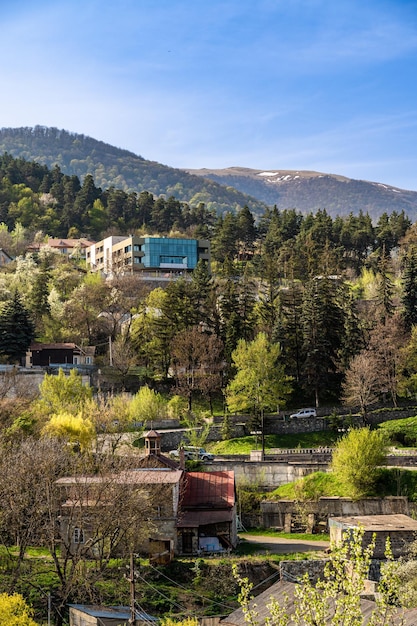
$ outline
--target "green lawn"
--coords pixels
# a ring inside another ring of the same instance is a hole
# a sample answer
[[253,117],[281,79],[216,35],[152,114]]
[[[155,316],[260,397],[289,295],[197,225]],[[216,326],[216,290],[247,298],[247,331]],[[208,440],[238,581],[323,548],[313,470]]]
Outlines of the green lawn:
[[[320,432],[292,434],[277,434],[265,436],[265,450],[276,448],[304,448],[326,446],[333,446],[340,435],[330,430],[318,431]],[[261,445],[259,436],[256,440],[255,436],[244,437],[222,441],[209,445],[208,448],[213,453],[221,455],[238,454],[249,454],[251,450],[260,449]]]
[[269,536],[277,538],[287,539],[291,539],[299,541],[329,541],[330,539],[328,534],[291,533],[277,532],[269,528],[267,529],[255,529],[247,531],[240,533],[239,531],[239,536],[242,538],[253,536]]

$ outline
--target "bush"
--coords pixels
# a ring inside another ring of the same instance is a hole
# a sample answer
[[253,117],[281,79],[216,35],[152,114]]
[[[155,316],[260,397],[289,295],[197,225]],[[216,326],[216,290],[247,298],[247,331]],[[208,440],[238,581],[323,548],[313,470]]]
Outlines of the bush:
[[379,472],[386,455],[386,438],[381,430],[372,431],[368,428],[361,428],[352,430],[337,443],[333,454],[331,467],[336,478],[348,496],[358,499],[373,494]]

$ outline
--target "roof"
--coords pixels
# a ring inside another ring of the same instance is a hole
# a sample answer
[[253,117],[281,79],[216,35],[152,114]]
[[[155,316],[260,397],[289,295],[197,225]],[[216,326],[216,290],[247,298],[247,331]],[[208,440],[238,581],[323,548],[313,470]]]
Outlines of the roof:
[[[257,619],[256,619],[258,626],[264,626],[266,619],[270,613],[268,606],[271,601],[271,597],[278,600],[279,604],[286,607],[286,613],[290,616],[294,614],[294,591],[297,584],[280,580],[255,598],[250,605],[256,604]],[[390,623],[407,626],[415,626],[417,623],[417,609],[399,611]],[[220,621],[220,626],[246,626],[247,622],[243,613],[242,609],[238,609],[227,617]],[[377,606],[375,602],[365,599],[361,599],[361,606],[362,614],[364,619],[363,624],[367,624],[369,621],[373,612]],[[323,622],[322,626],[332,623],[332,615]]]
[[77,476],[63,477],[57,480],[56,484],[62,486],[81,485],[79,484],[90,485],[99,484],[111,481],[118,482],[121,484],[175,484],[179,482],[183,473],[182,470],[166,468],[137,468],[137,469],[125,471],[117,475],[101,476]]
[[75,343],[65,342],[59,343],[33,343],[29,346],[31,351],[35,350],[52,349],[56,350],[69,349],[75,350],[77,347]]
[[157,430],[152,429],[142,436],[145,438],[156,438],[160,439],[161,438],[161,434],[156,431]]
[[90,355],[95,355],[95,346],[87,346],[81,347],[76,344],[72,342],[58,342],[56,343],[32,343],[30,346],[30,351],[49,350],[72,350],[81,354]]
[[180,469],[180,463],[162,454],[156,454],[152,452],[137,461],[138,468],[153,468],[157,467],[162,468],[167,467],[171,469]]
[[391,532],[400,531],[410,531],[417,532],[417,521],[406,515],[402,514],[394,514],[390,515],[376,515],[354,516],[333,517],[329,519],[329,527],[336,526],[344,528],[362,527],[364,531],[376,532],[379,531],[387,531]]
[[232,508],[235,503],[235,492],[234,471],[214,471],[212,472],[188,472],[186,476],[185,487],[182,504],[182,508],[186,509],[191,508],[209,509],[218,508]]
[[80,246],[81,248],[85,248],[90,246],[94,244],[94,242],[84,238],[75,239],[73,238],[48,238],[48,246],[56,248],[74,248]]
[[[69,607],[83,612],[88,615],[95,617],[104,619],[107,618],[124,619],[128,620],[130,617],[130,607],[126,606],[104,606],[94,605],[72,604],[68,604]],[[138,620],[157,622],[158,619],[144,612],[136,611],[135,613],[137,621]]]

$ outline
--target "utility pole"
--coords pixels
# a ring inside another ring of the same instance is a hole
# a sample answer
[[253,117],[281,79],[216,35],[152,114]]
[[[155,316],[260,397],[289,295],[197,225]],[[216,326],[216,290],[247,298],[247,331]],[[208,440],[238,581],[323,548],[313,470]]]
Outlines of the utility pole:
[[112,338],[110,334],[109,337],[109,364],[111,368],[113,365],[113,359],[112,342]]
[[136,626],[136,621],[135,598],[135,586],[134,563],[134,555],[132,551],[130,554],[130,579],[129,577],[130,585],[130,618],[128,622],[129,626]]

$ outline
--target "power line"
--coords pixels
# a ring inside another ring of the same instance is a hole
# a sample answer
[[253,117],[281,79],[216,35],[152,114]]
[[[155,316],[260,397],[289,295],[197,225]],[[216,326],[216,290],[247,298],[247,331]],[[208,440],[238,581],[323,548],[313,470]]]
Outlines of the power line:
[[[219,606],[227,608],[231,610],[236,609],[225,603],[214,600],[208,597],[194,592],[193,594],[194,596],[202,599],[207,600]],[[152,569],[162,576],[167,580],[176,586],[187,591],[188,591],[188,588],[173,580],[164,574],[159,570],[150,564],[149,564]]]

